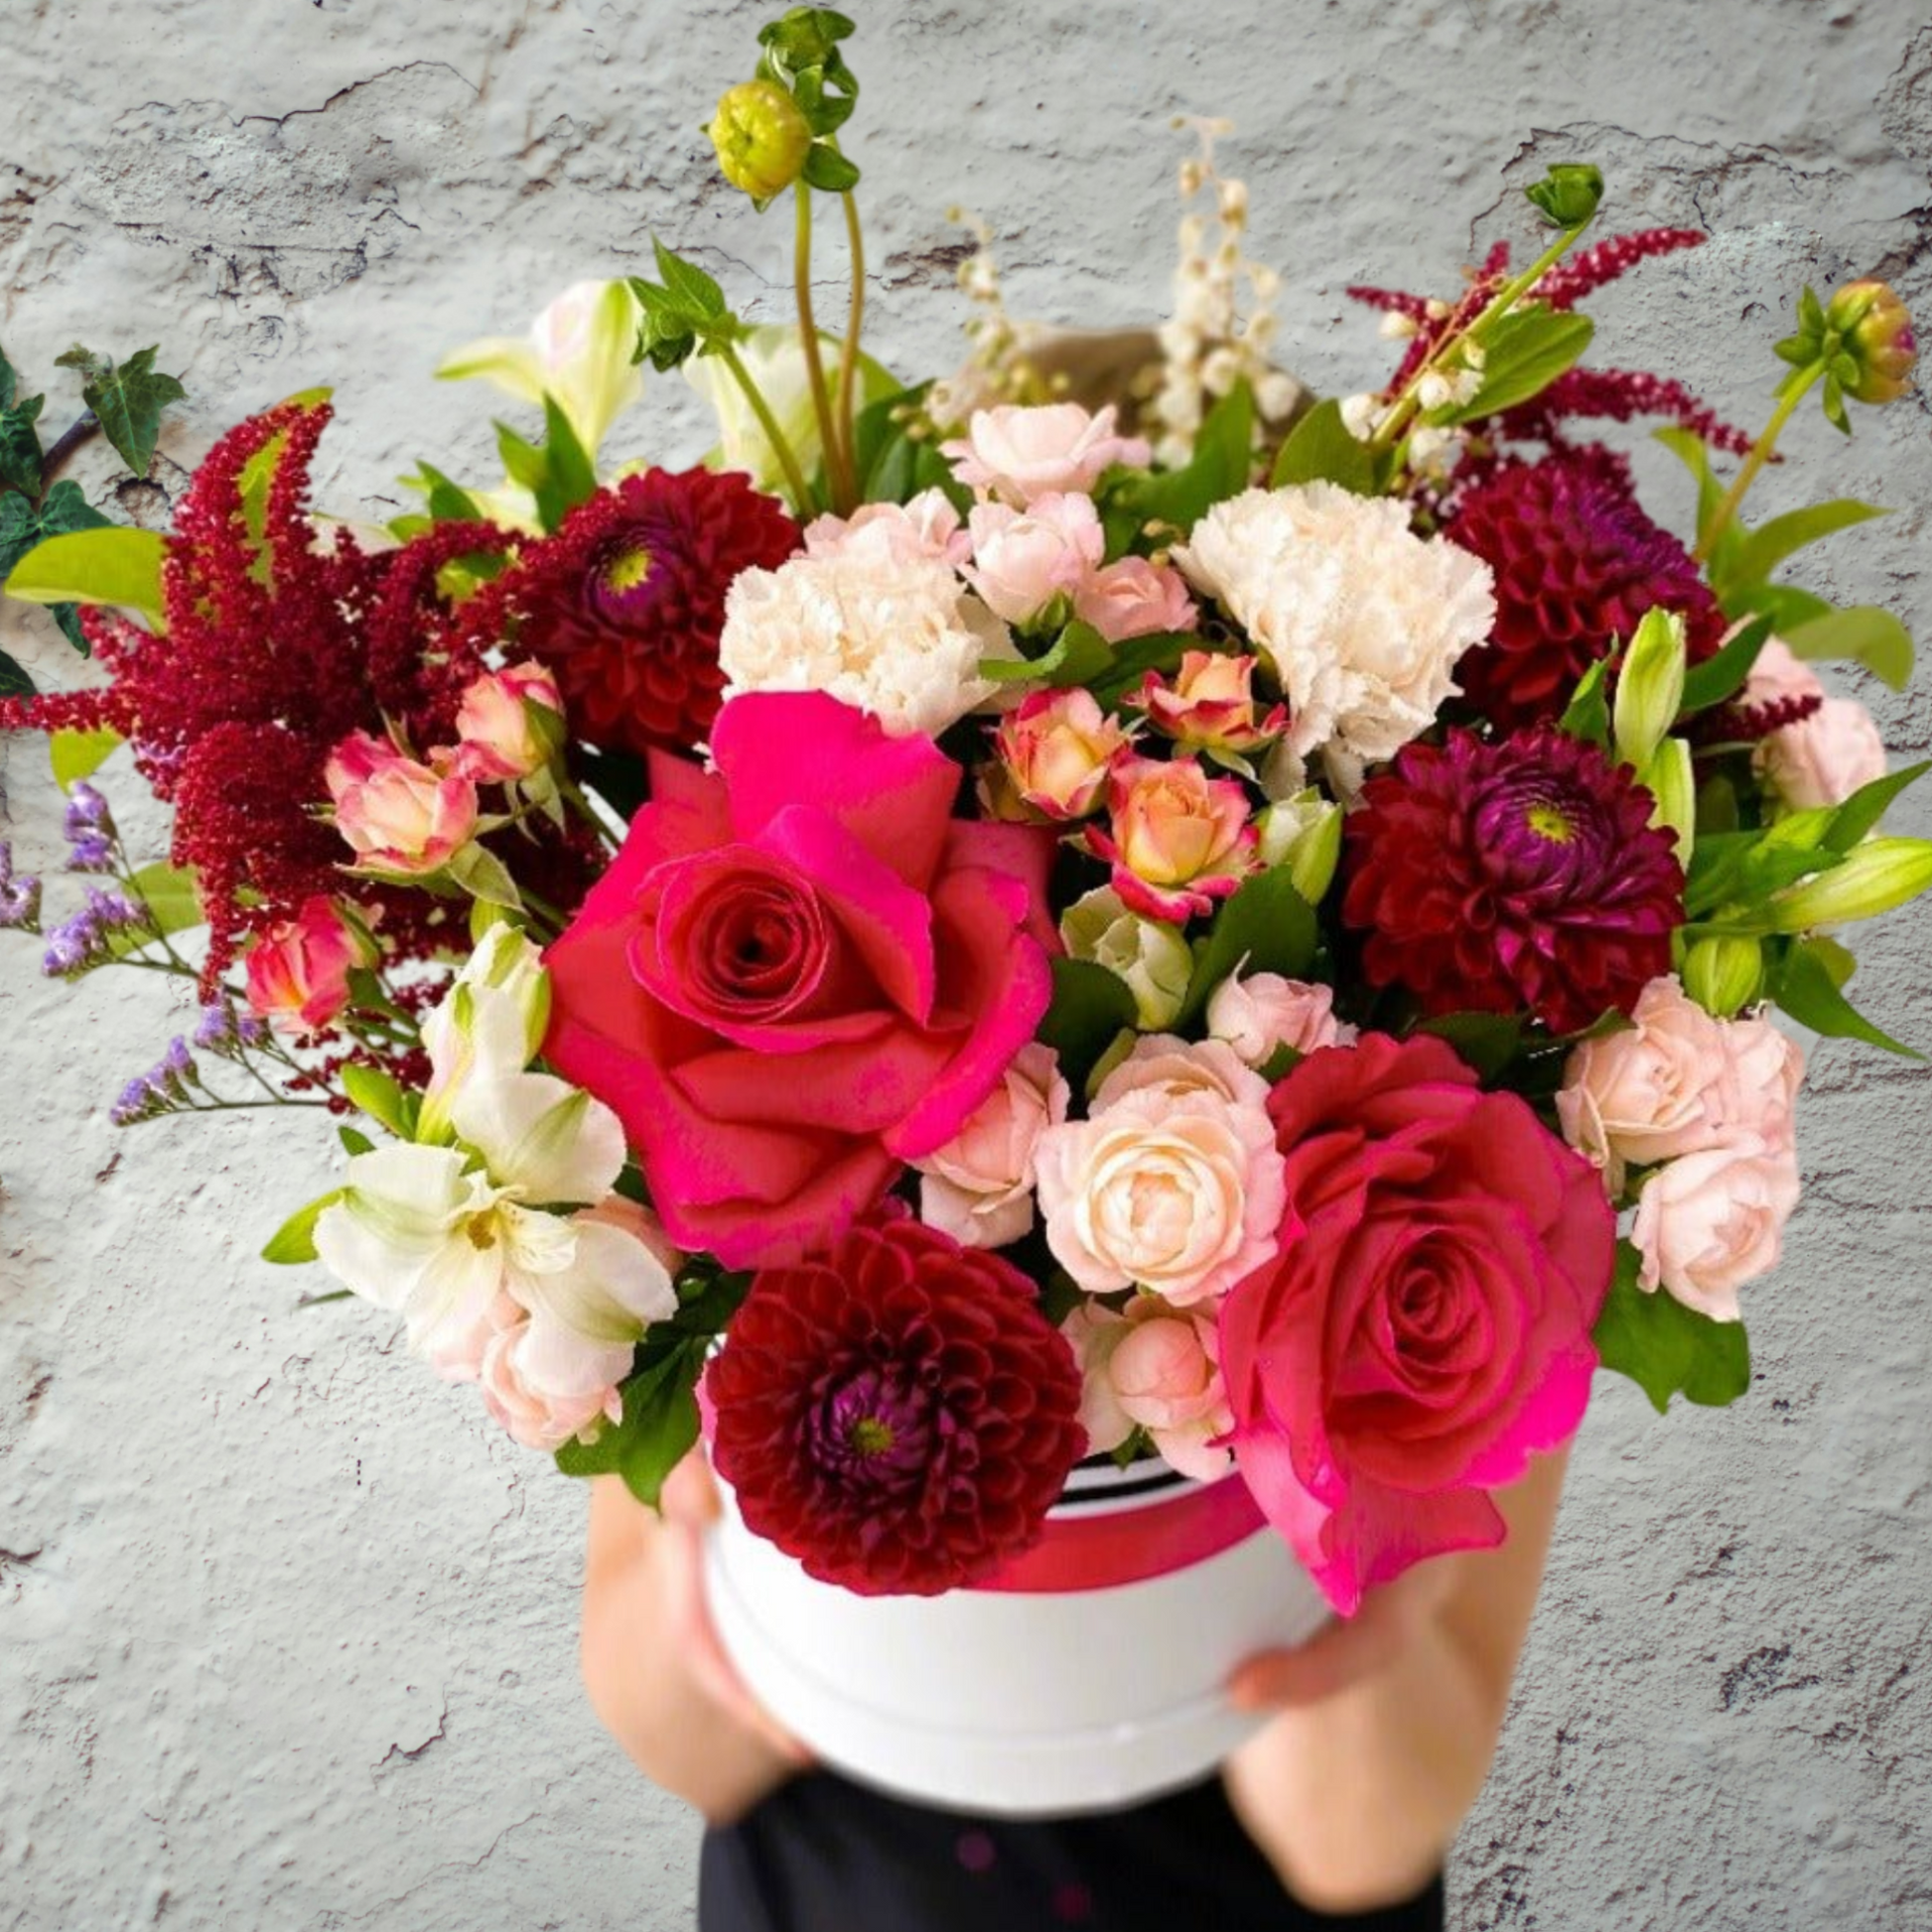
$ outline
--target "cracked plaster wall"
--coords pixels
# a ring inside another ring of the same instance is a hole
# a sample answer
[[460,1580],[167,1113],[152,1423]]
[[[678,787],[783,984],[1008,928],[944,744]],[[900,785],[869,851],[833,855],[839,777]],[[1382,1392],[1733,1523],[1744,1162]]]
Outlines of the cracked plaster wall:
[[[572,1618],[583,1499],[406,1358],[383,1320],[294,1306],[303,1285],[253,1259],[283,1207],[325,1184],[324,1132],[250,1118],[116,1136],[105,1103],[176,1023],[150,982],[104,974],[74,994],[39,980],[30,943],[0,942],[0,1929],[165,1925],[238,1932],[617,1926],[670,1932],[691,1924],[692,1824],[627,1771],[578,1695]],[[1231,115],[1230,166],[1252,183],[1255,254],[1283,266],[1286,357],[1319,387],[1362,387],[1385,353],[1339,294],[1352,278],[1441,288],[1546,161],[1584,154],[1609,175],[1613,223],[1691,222],[1713,238],[1602,300],[1599,355],[1677,374],[1752,421],[1798,285],[1875,267],[1932,308],[1932,29],[1909,3],[1444,0],[1431,6],[1235,0],[1207,15],[1053,0],[860,5],[876,346],[902,370],[940,366],[954,351],[947,204],[965,196],[995,223],[1017,310],[1101,325],[1155,313],[1171,254],[1174,111]],[[653,226],[776,314],[783,235],[715,184],[695,124],[747,56],[761,6],[440,1],[6,1],[0,17],[0,343],[32,378],[75,336],[120,350],[155,340],[192,389],[143,487],[94,450],[77,474],[95,499],[152,522],[217,430],[246,410],[319,380],[337,383],[342,414],[319,467],[325,501],[392,506],[395,475],[423,454],[483,473],[484,399],[425,380],[442,347],[521,321],[568,279],[636,265]],[[1458,1929],[1932,1928],[1930,1336],[1924,1210],[1932,1171],[1932,1075],[1856,1045],[1818,1048],[1803,1123],[1808,1189],[1780,1274],[1750,1293],[1758,1382],[1738,1413],[1654,1419],[1626,1385],[1603,1388],[1582,1439],[1548,1587],[1495,1777],[1458,1850],[1452,1919]],[[1901,506],[1889,521],[1817,553],[1819,588],[1932,623],[1923,559],[1932,454],[1923,405],[1863,418],[1850,447],[1807,421],[1766,505],[1838,488]],[[1932,1043],[1931,913],[1914,911],[1868,935],[1861,984],[1880,1024]],[[7,834],[32,863],[59,853],[58,801],[34,745],[0,746]],[[1932,750],[1932,709],[1852,676],[1901,759]],[[675,385],[659,383],[633,433],[641,448],[683,456],[703,440]],[[13,608],[0,641],[55,685],[80,672],[50,626]],[[163,836],[123,768],[106,777],[145,852]],[[1932,833],[1932,794],[1901,811],[1903,829]],[[1650,465],[1660,503],[1685,513],[1678,480]]]

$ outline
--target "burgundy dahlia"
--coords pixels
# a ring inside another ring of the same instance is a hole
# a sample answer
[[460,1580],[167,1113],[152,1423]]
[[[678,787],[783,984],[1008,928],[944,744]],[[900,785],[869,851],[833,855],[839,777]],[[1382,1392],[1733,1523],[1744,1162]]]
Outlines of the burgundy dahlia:
[[1413,744],[1363,789],[1361,807],[1347,819],[1343,920],[1364,932],[1363,969],[1374,985],[1407,987],[1429,1017],[1457,1011],[1529,1012],[1559,1034],[1584,1030],[1609,1009],[1628,1013],[1647,982],[1671,970],[1671,934],[1682,921],[1684,877],[1669,832],[1649,826],[1653,796],[1593,746],[1549,730],[1525,730],[1496,745],[1455,729],[1442,746]]
[[1013,1265],[908,1218],[853,1228],[819,1260],[759,1271],[732,1323],[729,1342],[707,1372],[707,1396],[714,1410],[713,1458],[750,1528],[797,1558],[810,1575],[862,1593],[935,1593],[977,1581],[1033,1544],[1086,1439],[1078,1418],[1082,1382],[1068,1343],[1038,1311],[1034,1287]]
[[1501,732],[1560,717],[1585,672],[1619,638],[1627,642],[1644,613],[1659,606],[1684,616],[1692,662],[1715,653],[1726,624],[1722,612],[1685,546],[1642,510],[1622,462],[1598,446],[1560,451],[1537,462],[1502,465],[1459,498],[1448,531],[1456,543],[1488,562],[1494,571],[1497,616],[1489,646],[1467,653],[1456,669],[1467,703]]
[[642,752],[654,747],[687,751],[706,737],[718,709],[724,680],[717,661],[726,593],[734,577],[749,567],[775,568],[799,547],[799,528],[776,500],[755,490],[746,476],[695,469],[677,475],[654,469],[603,490],[568,513],[555,534],[525,549],[512,569],[478,603],[478,615],[510,619],[518,627],[518,646],[552,667],[558,675],[574,731],[595,747]]

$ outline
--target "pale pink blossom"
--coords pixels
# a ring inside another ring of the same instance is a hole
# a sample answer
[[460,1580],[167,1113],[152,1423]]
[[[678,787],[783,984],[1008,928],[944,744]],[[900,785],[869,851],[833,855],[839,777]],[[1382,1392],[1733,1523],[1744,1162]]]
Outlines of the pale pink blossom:
[[504,670],[481,675],[466,688],[456,719],[459,744],[450,768],[460,776],[480,782],[517,781],[531,776],[549,762],[561,738],[563,701],[553,674],[539,663],[528,661]]
[[1233,1105],[1264,1109],[1271,1090],[1268,1081],[1242,1060],[1230,1043],[1217,1037],[1192,1042],[1171,1034],[1148,1034],[1136,1039],[1127,1054],[1112,1066],[1094,1091],[1090,1112],[1099,1113],[1130,1092],[1154,1090],[1173,1098],[1204,1093]]
[[1242,977],[1236,972],[1215,989],[1208,1002],[1205,1017],[1209,1035],[1227,1042],[1245,1063],[1259,1068],[1285,1045],[1304,1055],[1326,1046],[1353,1043],[1357,1030],[1336,1020],[1333,1011],[1333,988],[1325,984],[1304,982],[1265,972]]
[[1250,819],[1247,790],[1238,779],[1211,779],[1192,758],[1156,759],[1126,755],[1117,760],[1109,777],[1109,830],[1090,827],[1084,835],[1089,850],[1112,866],[1112,887],[1129,906],[1151,917],[1178,920],[1211,910],[1215,898],[1228,897],[1257,866],[1258,831]]
[[1076,819],[1098,807],[1114,760],[1132,745],[1132,731],[1103,711],[1089,690],[1074,688],[1035,691],[1004,718],[996,736],[996,748],[1007,785],[1018,800],[1052,819]]
[[1050,493],[1039,496],[1024,512],[1002,503],[980,503],[971,510],[969,522],[974,562],[963,572],[986,605],[1006,622],[1025,625],[1043,614],[1060,598],[1070,599],[1097,569],[1104,553],[1105,537],[1091,498],[1082,495]]
[[1037,1146],[1042,1132],[1066,1119],[1071,1094],[1051,1048],[1035,1041],[1022,1048],[991,1095],[966,1119],[954,1139],[931,1155],[912,1164],[921,1174],[920,1218],[969,1247],[999,1248],[1021,1239],[1034,1225],[1033,1189]]
[[296,918],[271,924],[251,947],[244,962],[246,999],[251,1010],[283,1033],[301,1035],[315,1032],[337,1017],[349,1002],[349,972],[374,965],[379,952],[368,930],[327,897],[318,895],[305,899]]
[[609,1363],[560,1326],[518,1311],[518,1318],[495,1330],[483,1350],[478,1377],[488,1413],[521,1446],[550,1453],[599,1423],[621,1421],[621,1397]]
[[1179,1092],[1149,1086],[1122,1093],[1085,1120],[1047,1128],[1036,1152],[1038,1198],[1049,1248],[1079,1287],[1095,1295],[1141,1285],[1180,1308],[1209,1302],[1274,1255],[1286,1201],[1283,1163],[1268,1116],[1259,1105],[1233,1103],[1205,1087]]
[[966,438],[942,444],[942,454],[952,462],[954,477],[976,490],[1024,507],[1050,493],[1088,492],[1111,465],[1142,467],[1152,460],[1148,442],[1116,434],[1116,408],[1111,404],[1092,415],[1080,405],[1068,402],[1035,407],[1008,405],[972,412]]
[[1094,1452],[1105,1452],[1123,1445],[1137,1425],[1147,1429],[1158,1451],[1175,1468],[1202,1481],[1225,1473],[1229,1465],[1229,1449],[1209,1446],[1232,1429],[1233,1417],[1218,1363],[1217,1323],[1211,1311],[1175,1310],[1156,1296],[1138,1296],[1121,1314],[1095,1303],[1076,1309],[1061,1325],[1084,1371],[1081,1418]]
[[1270,746],[1289,727],[1286,707],[1278,703],[1258,717],[1251,685],[1258,660],[1252,657],[1188,650],[1172,682],[1150,671],[1140,691],[1128,701],[1143,709],[1157,730],[1190,748],[1246,757]]
[[339,744],[325,766],[325,779],[334,802],[336,827],[356,853],[358,870],[414,877],[438,871],[473,837],[479,817],[475,783],[455,772],[445,775],[401,754],[388,742],[357,732]]
[[1853,699],[1827,698],[1813,714],[1774,731],[1759,743],[1754,756],[1755,768],[1786,805],[1794,809],[1829,807],[1843,803],[1865,785],[1885,776],[1889,766],[1886,750],[1876,723],[1864,705]]
[[1192,632],[1198,625],[1199,614],[1178,571],[1141,557],[1128,556],[1102,567],[1073,592],[1074,615],[1114,643],[1157,632]]
[[1567,1141],[1602,1170],[1611,1196],[1622,1194],[1629,1166],[1646,1167],[1696,1153],[1748,1142],[1780,1150],[1793,1145],[1796,1094],[1804,1073],[1803,1051],[1765,1019],[1722,1020],[1709,1014],[1686,994],[1674,975],[1647,984],[1631,1013],[1631,1027],[1582,1042],[1571,1054],[1556,1105]]
[[1795,1152],[1787,1145],[1772,1147],[1748,1138],[1736,1143],[1683,1156],[1662,1167],[1648,1179],[1639,1193],[1630,1236],[1641,1257],[1638,1286],[1649,1293],[1661,1287],[1681,1303],[1722,1322],[1739,1319],[1737,1288],[1774,1268],[1779,1258],[1783,1229],[1800,1196],[1800,1179]]
[[921,557],[960,567],[971,557],[972,539],[963,526],[959,511],[942,490],[934,486],[916,494],[902,505],[885,502],[861,504],[847,519],[828,513],[815,518],[803,531],[805,554],[815,557],[854,555],[863,558],[876,556],[897,564]]

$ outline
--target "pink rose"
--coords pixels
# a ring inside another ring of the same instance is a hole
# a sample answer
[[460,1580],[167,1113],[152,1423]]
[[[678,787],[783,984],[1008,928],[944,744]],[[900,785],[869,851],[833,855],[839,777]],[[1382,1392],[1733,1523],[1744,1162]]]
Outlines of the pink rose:
[[1104,534],[1090,497],[1050,493],[1038,496],[1025,512],[997,502],[975,505],[969,516],[974,562],[963,573],[986,605],[1008,623],[1025,625],[1040,616],[1060,597],[1070,598],[1099,565],[1105,548]]
[[1481,1091],[1475,1073],[1441,1039],[1365,1034],[1355,1046],[1313,1052],[1275,1086],[1269,1109],[1286,1163],[1287,1207],[1275,1260],[1235,1286],[1220,1307],[1220,1359],[1233,1412],[1236,1459],[1255,1497],[1341,1613],[1352,1613],[1365,1591],[1430,1555],[1499,1543],[1505,1526],[1488,1492],[1522,1476],[1531,1453],[1562,1445],[1582,1421],[1597,1356],[1589,1336],[1612,1278],[1615,1222],[1594,1170],[1544,1129],[1520,1096]]
[[256,941],[245,958],[245,989],[249,1008],[281,1032],[297,1035],[317,1032],[338,1016],[348,1003],[350,970],[373,966],[380,953],[367,929],[325,896],[313,896],[304,901],[295,920],[273,923]]
[[1764,1019],[1722,1021],[1691,1000],[1673,975],[1649,982],[1632,1011],[1630,1028],[1584,1041],[1571,1054],[1556,1105],[1567,1141],[1603,1171],[1612,1197],[1623,1193],[1628,1166],[1647,1166],[1743,1140],[1783,1146],[1793,1139],[1796,1092],[1805,1070],[1802,1051]]
[[1178,920],[1211,910],[1215,899],[1230,895],[1257,866],[1258,831],[1249,818],[1248,794],[1239,779],[1210,779],[1195,759],[1124,757],[1117,759],[1110,774],[1108,833],[1091,826],[1084,835],[1088,850],[1113,866],[1111,885],[1127,906],[1150,917]]
[[1036,1155],[1037,1194],[1049,1249],[1080,1288],[1096,1295],[1142,1286],[1180,1308],[1208,1302],[1272,1257],[1282,1218],[1282,1163],[1265,1113],[1254,1104],[1232,1102],[1210,1087],[1147,1085],[1111,1096],[1088,1120],[1050,1126],[1040,1137]]
[[1200,616],[1178,571],[1131,555],[1099,569],[1074,591],[1074,615],[1114,643],[1153,633],[1194,631]]
[[1237,972],[1219,985],[1208,1001],[1205,1018],[1209,1035],[1224,1041],[1250,1066],[1262,1066],[1284,1045],[1304,1055],[1327,1046],[1353,1043],[1357,1030],[1334,1019],[1333,988],[1324,984],[1307,983],[1264,972],[1242,978]]
[[1200,1480],[1210,1480],[1228,1470],[1229,1449],[1210,1446],[1234,1426],[1219,1365],[1217,1325],[1208,1312],[1173,1311],[1157,1297],[1140,1296],[1121,1314],[1095,1303],[1077,1308],[1061,1325],[1084,1371],[1081,1419],[1088,1430],[1090,1452],[1107,1452],[1124,1443],[1137,1425],[1147,1429],[1159,1452],[1175,1468]]
[[1788,1145],[1771,1146],[1749,1139],[1675,1159],[1649,1177],[1638,1196],[1630,1237],[1642,1258],[1637,1285],[1653,1293],[1660,1285],[1679,1302],[1722,1322],[1739,1319],[1738,1287],[1774,1268],[1779,1258],[1783,1228],[1799,1199],[1800,1179],[1795,1151]]
[[1827,698],[1807,717],[1769,733],[1755,749],[1754,766],[1787,806],[1798,810],[1841,804],[1865,785],[1887,775],[1888,759],[1882,737],[1869,711],[1856,700]]
[[1051,1048],[1033,1041],[1023,1047],[996,1087],[946,1145],[913,1165],[922,1175],[920,1218],[968,1247],[999,1248],[1023,1238],[1034,1226],[1033,1190],[1037,1143],[1044,1129],[1065,1120],[1071,1094]]
[[1001,721],[995,746],[1012,790],[1019,800],[1057,821],[1082,817],[1097,807],[1115,759],[1130,747],[1133,734],[1101,709],[1089,690],[1078,688],[1035,691]]
[[455,771],[446,776],[398,752],[391,744],[359,731],[338,745],[325,767],[325,779],[335,804],[335,825],[357,854],[356,869],[376,875],[421,876],[441,870],[473,837],[479,816],[475,784]]
[[713,772],[659,753],[650,761],[651,799],[634,816],[624,846],[549,955],[554,1003],[546,1055],[565,1077],[610,1104],[624,1122],[669,1236],[686,1250],[709,1250],[732,1268],[779,1265],[823,1248],[887,1190],[905,1164],[951,1142],[1031,1038],[1051,998],[1046,879],[1054,841],[1043,829],[952,819],[961,771],[922,736],[888,737],[877,720],[818,692],[742,695],[725,705],[712,732]]
[[829,514],[819,516],[803,529],[804,553],[814,557],[842,556],[877,557],[893,565],[918,559],[934,559],[958,568],[970,558],[973,541],[963,527],[960,513],[943,491],[933,486],[912,496],[904,505],[884,502],[861,504],[848,519]]
[[518,1444],[530,1449],[551,1453],[598,1423],[621,1421],[621,1398],[616,1378],[628,1370],[630,1349],[621,1349],[622,1365],[612,1375],[612,1351],[588,1349],[563,1326],[527,1315],[507,1295],[500,1296],[491,1316],[508,1315],[488,1338],[482,1352],[478,1376],[487,1411]]
[[1287,707],[1278,703],[1263,717],[1257,718],[1252,689],[1256,658],[1201,651],[1187,651],[1172,684],[1155,672],[1148,672],[1141,690],[1128,701],[1145,711],[1157,730],[1190,748],[1215,751],[1245,757],[1265,749],[1286,731],[1289,721]]
[[1025,508],[1048,493],[1090,492],[1104,471],[1115,464],[1142,467],[1151,461],[1151,448],[1145,440],[1115,434],[1116,408],[1110,404],[1094,415],[1072,402],[1034,407],[1007,405],[972,413],[966,438],[941,445],[942,453],[952,462],[955,478],[977,491]]
[[1113,1065],[1091,1097],[1090,1114],[1099,1113],[1130,1092],[1156,1090],[1172,1098],[1204,1092],[1233,1105],[1259,1110],[1265,1108],[1271,1091],[1269,1083],[1247,1065],[1227,1042],[1216,1038],[1193,1042],[1166,1034],[1141,1035],[1123,1058]]
[[466,688],[456,722],[460,742],[450,767],[459,775],[482,783],[526,779],[548,763],[562,740],[563,701],[553,675],[539,663],[528,661],[502,671],[483,673]]

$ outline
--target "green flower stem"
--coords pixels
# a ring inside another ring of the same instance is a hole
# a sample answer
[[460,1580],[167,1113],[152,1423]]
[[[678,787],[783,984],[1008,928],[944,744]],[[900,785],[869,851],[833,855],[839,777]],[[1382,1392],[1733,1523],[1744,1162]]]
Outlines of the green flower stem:
[[838,383],[838,400],[845,471],[856,497],[860,484],[857,470],[855,421],[859,350],[865,304],[865,257],[860,217],[854,193],[847,191],[842,195],[850,256],[851,290],[848,324],[841,353]]
[[720,339],[715,348],[739,384],[759,421],[783,472],[795,508],[802,515],[810,514],[810,492],[795,453],[766,401],[732,345]]
[[1707,563],[1730,525],[1748,489],[1773,454],[1778,438],[1805,396],[1827,372],[1823,361],[1795,373],[1766,426],[1752,446],[1736,476],[1699,539],[1694,555],[1698,563]]
[[549,928],[549,936],[555,938],[563,932],[568,922],[558,907],[524,888],[519,887],[518,891],[526,908]]
[[795,186],[796,213],[794,256],[794,287],[808,380],[823,450],[832,510],[846,515],[855,504],[849,470],[839,443],[810,295],[811,226],[811,188],[801,178]]

